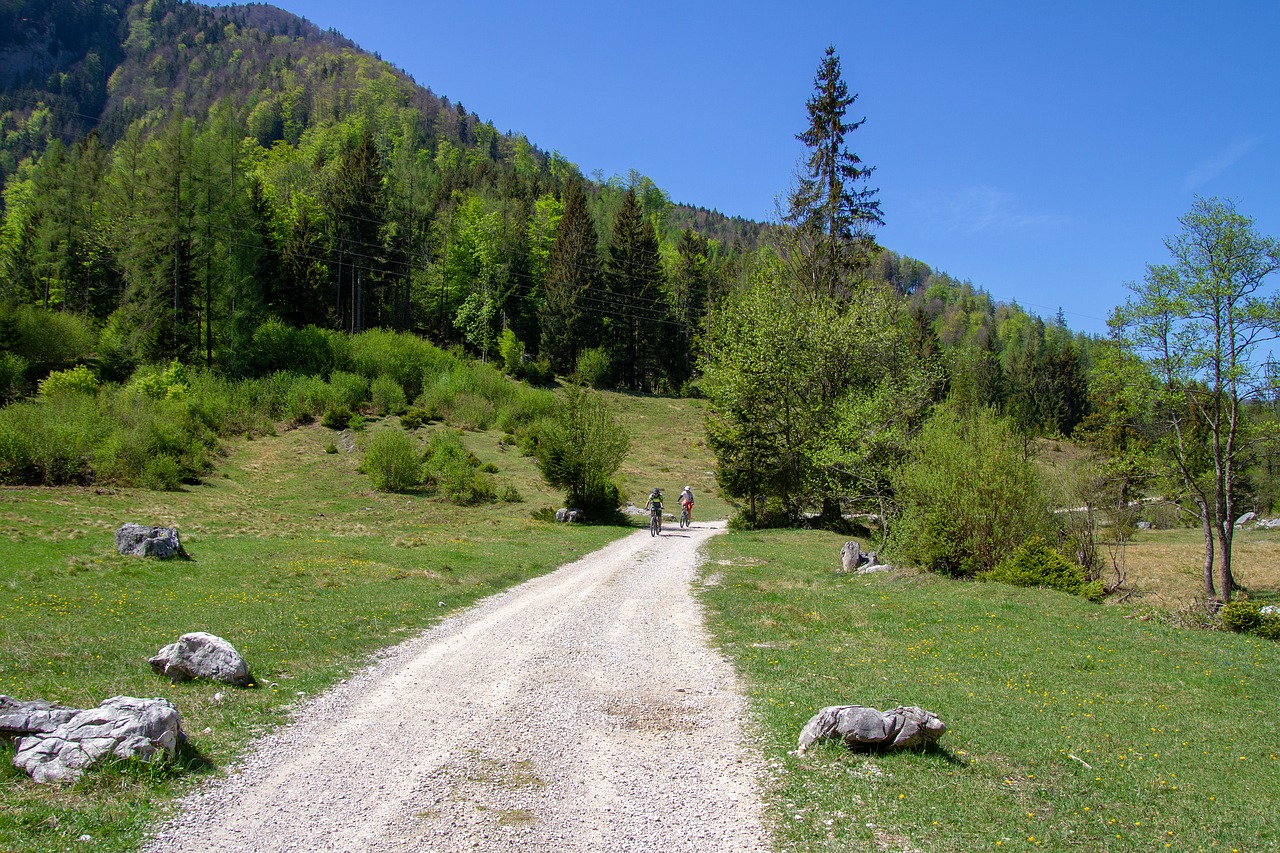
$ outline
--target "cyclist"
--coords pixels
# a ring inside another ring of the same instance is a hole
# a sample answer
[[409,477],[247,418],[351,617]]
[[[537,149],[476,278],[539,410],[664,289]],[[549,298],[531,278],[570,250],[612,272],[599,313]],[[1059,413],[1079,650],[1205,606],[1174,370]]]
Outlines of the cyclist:
[[694,503],[694,498],[690,486],[686,486],[680,495],[678,500],[683,509],[682,521],[686,524],[691,524],[691,516]]
[[663,497],[660,489],[655,487],[649,496],[645,505],[645,509],[649,510],[651,519],[651,527],[655,516],[657,520],[657,531],[661,532],[663,501]]

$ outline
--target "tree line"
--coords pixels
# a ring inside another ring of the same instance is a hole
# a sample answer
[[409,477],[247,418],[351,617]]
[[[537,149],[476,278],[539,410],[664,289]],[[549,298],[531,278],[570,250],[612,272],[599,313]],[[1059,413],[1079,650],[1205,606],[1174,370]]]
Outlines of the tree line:
[[[1280,265],[1280,242],[1260,234],[1231,201],[1199,198],[1168,245],[1175,262],[1153,267],[1128,304],[1116,310],[1107,340],[1071,334],[1061,316],[1045,321],[876,245],[872,231],[883,219],[868,167],[848,148],[848,137],[863,124],[846,118],[852,103],[833,47],[818,66],[807,126],[797,137],[807,150],[774,240],[756,256],[748,274],[719,305],[709,329],[705,379],[708,440],[717,457],[721,487],[745,503],[741,525],[812,524],[871,527],[897,555],[942,572],[965,575],[994,571],[1021,548],[1047,538],[1097,578],[1103,573],[1098,515],[1106,512],[1111,537],[1132,525],[1144,497],[1158,496],[1205,531],[1205,597],[1228,599],[1238,587],[1231,572],[1231,537],[1243,506],[1270,511],[1275,480],[1277,374],[1263,347],[1280,335],[1280,299],[1264,282]],[[1033,462],[1038,437],[1073,437],[1093,454],[1051,481]],[[1003,576],[1026,574],[1006,566]]]

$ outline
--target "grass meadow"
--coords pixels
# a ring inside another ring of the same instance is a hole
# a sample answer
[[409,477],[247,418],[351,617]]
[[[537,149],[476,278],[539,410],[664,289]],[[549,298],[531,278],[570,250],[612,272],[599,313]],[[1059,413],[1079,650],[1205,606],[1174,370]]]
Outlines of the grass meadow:
[[[1273,795],[1280,787],[1280,735],[1271,706],[1280,692],[1280,644],[1232,634],[1171,628],[1150,613],[1190,601],[1199,590],[1195,531],[1140,532],[1125,553],[1134,595],[1125,606],[1097,606],[1069,596],[909,573],[852,577],[835,574],[842,537],[815,531],[737,533],[712,540],[702,591],[713,636],[741,671],[769,772],[765,793],[779,848],[805,850],[1260,850],[1280,846]],[[378,651],[485,596],[599,548],[628,529],[556,525],[531,520],[531,512],[561,503],[499,428],[466,430],[460,439],[482,464],[492,464],[495,492],[517,491],[521,499],[460,508],[431,492],[380,494],[357,469],[368,434],[400,425],[389,417],[354,435],[308,425],[253,439],[233,439],[204,483],[169,492],[68,486],[0,488],[0,693],[89,707],[113,695],[166,696],[178,706],[192,744],[178,767],[111,766],[67,787],[37,786],[11,767],[12,745],[0,745],[0,849],[39,852],[70,849],[132,849],[175,794],[228,764],[251,739],[286,720],[290,707],[341,679]],[[702,401],[610,394],[633,449],[618,475],[623,496],[640,504],[655,484],[673,499],[683,485],[694,486],[697,520],[728,516],[733,508],[718,496],[702,431]],[[802,724],[821,705],[849,702],[884,707],[914,703],[939,713],[950,728],[937,750],[872,756],[825,744],[803,757],[789,755]],[[259,686],[244,691],[195,682],[172,687],[145,665],[159,647],[194,629],[224,635],[247,657]],[[116,556],[112,532],[125,521],[178,526],[193,560],[164,563]],[[1247,532],[1239,538],[1239,576],[1256,596],[1280,594],[1280,534]],[[422,446],[438,424],[411,433]]]
[[[1068,595],[905,572],[859,576],[836,574],[843,537],[809,530],[732,534],[712,541],[702,592],[714,635],[744,676],[771,774],[766,784],[769,815],[781,849],[932,851],[1015,850],[1265,850],[1280,847],[1280,816],[1273,799],[1280,786],[1280,727],[1272,706],[1280,691],[1280,644],[1242,635],[1173,628],[1130,607],[1098,605]],[[800,756],[789,754],[804,723],[820,707],[833,704],[918,705],[938,713],[950,728],[934,750],[883,754],[857,753],[831,742]],[[1251,534],[1271,548],[1273,534]]]
[[[92,706],[113,695],[163,696],[178,705],[191,745],[188,773],[125,766],[90,774],[74,787],[36,786],[11,766],[12,745],[0,745],[0,849],[38,852],[67,849],[83,834],[95,839],[94,849],[130,850],[161,806],[188,780],[223,767],[251,738],[285,720],[288,707],[332,684],[366,660],[368,655],[432,624],[456,608],[577,558],[628,532],[627,528],[557,525],[531,520],[533,510],[560,505],[561,496],[543,485],[532,460],[502,441],[502,430],[465,432],[461,439],[482,463],[493,463],[496,489],[513,486],[523,500],[460,508],[433,494],[379,494],[358,471],[361,435],[340,434],[314,424],[251,440],[236,439],[205,483],[171,492],[113,488],[0,487],[0,693],[79,707]],[[669,408],[660,398],[614,396],[634,447],[623,478],[624,492],[642,503],[651,481],[670,489],[703,484],[698,508],[724,513],[708,494],[705,462],[692,472],[684,449],[702,431],[696,403]],[[237,690],[199,682],[174,686],[150,672],[145,660],[162,646],[195,629],[224,636],[245,656],[258,681],[257,689]],[[116,556],[112,532],[125,521],[178,526],[192,561],[161,562]],[[369,423],[367,431],[400,428],[393,418]],[[438,425],[415,430],[415,441],[422,442]]]

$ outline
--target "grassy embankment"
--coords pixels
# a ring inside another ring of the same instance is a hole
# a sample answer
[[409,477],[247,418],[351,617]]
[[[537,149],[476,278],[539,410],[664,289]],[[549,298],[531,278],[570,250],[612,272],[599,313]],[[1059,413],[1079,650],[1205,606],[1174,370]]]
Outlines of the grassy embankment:
[[[1169,627],[1126,606],[1098,606],[1068,595],[908,573],[848,577],[834,573],[843,536],[787,531],[734,535],[713,540],[705,592],[715,635],[744,675],[763,735],[762,749],[776,768],[770,781],[769,812],[784,849],[961,851],[1019,849],[1074,850],[1262,850],[1280,847],[1280,816],[1273,801],[1280,779],[1280,726],[1271,707],[1280,692],[1280,644],[1246,636]],[[939,714],[950,728],[935,751],[867,755],[831,743],[802,757],[787,754],[804,722],[822,705],[847,703],[875,706],[919,705]],[[1241,561],[1242,572],[1273,594],[1280,588],[1280,566]],[[1243,550],[1274,553],[1280,534],[1246,532]],[[1191,557],[1179,531],[1144,536]],[[1141,539],[1133,552],[1152,550]]]
[[[251,441],[237,440],[205,484],[170,493],[131,489],[0,488],[0,693],[84,708],[113,695],[164,696],[178,705],[200,772],[222,766],[255,735],[284,720],[287,706],[332,684],[375,651],[433,623],[453,609],[576,558],[627,532],[626,528],[559,526],[530,520],[532,509],[559,505],[561,495],[543,486],[531,459],[499,446],[501,431],[467,432],[462,440],[481,460],[497,465],[496,486],[514,485],[525,501],[461,508],[430,494],[396,495],[375,492],[357,468],[361,453],[333,432],[315,424]],[[73,787],[36,786],[11,766],[12,745],[0,746],[0,850],[61,851],[88,834],[96,849],[129,850],[160,806],[192,775],[122,768],[91,774]],[[698,518],[727,509],[711,495],[700,452],[700,408],[696,402],[613,395],[634,449],[622,473],[624,492],[641,503],[653,482],[674,493],[687,483],[699,490]],[[237,691],[198,682],[171,687],[147,668],[146,657],[192,629],[226,636],[247,658],[261,686]],[[193,561],[163,563],[118,557],[113,550],[113,530],[125,521],[178,526]],[[369,424],[369,430],[397,428],[393,422]]]

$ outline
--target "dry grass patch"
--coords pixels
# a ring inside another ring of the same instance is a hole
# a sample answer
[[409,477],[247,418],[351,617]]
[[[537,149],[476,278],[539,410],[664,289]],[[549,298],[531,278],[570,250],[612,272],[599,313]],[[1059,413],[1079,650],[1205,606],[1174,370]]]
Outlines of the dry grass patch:
[[[1133,593],[1125,602],[1145,604],[1165,609],[1174,609],[1204,597],[1203,575],[1204,541],[1200,531],[1188,529],[1138,531],[1121,556],[1127,572],[1127,589]],[[1253,596],[1266,599],[1280,599],[1280,531],[1256,530],[1237,530],[1233,546],[1233,572],[1237,581]]]

